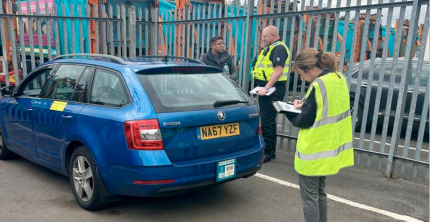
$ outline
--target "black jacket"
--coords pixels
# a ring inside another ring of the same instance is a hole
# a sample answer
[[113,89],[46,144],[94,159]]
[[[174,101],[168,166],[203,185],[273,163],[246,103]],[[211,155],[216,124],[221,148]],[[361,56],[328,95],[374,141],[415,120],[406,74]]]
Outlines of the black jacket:
[[237,82],[238,76],[235,65],[232,58],[228,53],[224,51],[221,55],[219,61],[216,59],[214,54],[213,54],[211,48],[207,53],[203,54],[200,60],[202,62],[207,65],[217,67],[224,71],[224,67],[226,63],[229,69],[230,77]]
[[[300,128],[307,128],[311,127],[314,123],[316,118],[317,112],[317,104],[315,96],[315,89],[311,87],[311,91],[308,97],[304,100],[301,113],[297,115],[298,114],[287,113],[285,114],[289,120],[293,125],[294,126]],[[318,76],[321,77],[331,72],[329,70],[325,70]]]

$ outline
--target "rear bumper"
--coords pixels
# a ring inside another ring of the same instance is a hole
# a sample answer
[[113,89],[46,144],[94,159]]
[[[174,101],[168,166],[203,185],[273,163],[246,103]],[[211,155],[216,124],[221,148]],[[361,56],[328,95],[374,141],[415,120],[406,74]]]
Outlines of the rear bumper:
[[[250,176],[256,173],[261,167],[264,157],[264,150],[261,144],[252,149],[224,155],[214,158],[202,160],[198,162],[188,163],[184,162],[166,166],[125,166],[113,165],[109,173],[100,175],[108,192],[113,195],[136,196],[161,196],[172,195],[185,192],[194,188],[220,183]],[[219,182],[216,181],[216,166],[219,161],[228,160],[229,159],[236,159],[236,177],[225,181]],[[134,184],[133,181],[140,180],[146,181],[161,180],[169,180],[174,179],[173,183],[152,185],[144,185]]]
[[261,169],[261,165],[253,169],[240,173],[237,174],[235,178],[230,179],[218,182],[215,179],[198,183],[193,184],[185,185],[170,187],[161,188],[155,192],[153,196],[167,196],[180,194],[185,193],[190,190],[197,188],[211,185],[224,183],[227,182],[241,178],[245,178],[249,177],[253,175],[259,170]]

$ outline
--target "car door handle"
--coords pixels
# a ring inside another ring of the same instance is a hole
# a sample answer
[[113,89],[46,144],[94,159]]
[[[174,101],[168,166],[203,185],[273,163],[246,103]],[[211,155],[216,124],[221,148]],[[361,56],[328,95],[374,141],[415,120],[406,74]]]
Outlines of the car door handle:
[[74,116],[66,115],[62,115],[62,118],[67,119],[72,119],[73,117]]
[[[408,90],[407,93],[412,94],[413,94],[414,90]],[[417,94],[420,94],[420,92],[417,92]]]
[[365,84],[361,84],[361,87],[367,87],[369,85]]

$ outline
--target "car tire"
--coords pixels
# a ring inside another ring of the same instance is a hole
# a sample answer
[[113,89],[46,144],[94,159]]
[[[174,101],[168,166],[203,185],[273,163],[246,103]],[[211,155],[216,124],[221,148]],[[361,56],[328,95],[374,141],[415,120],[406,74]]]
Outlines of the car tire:
[[107,206],[108,203],[102,202],[100,194],[100,190],[102,185],[102,182],[97,175],[96,166],[94,159],[91,154],[86,148],[85,146],[79,146],[73,153],[70,160],[69,169],[69,179],[72,189],[74,195],[76,200],[82,208],[91,211],[97,210]]
[[8,160],[13,159],[17,157],[17,155],[8,149],[5,142],[2,132],[0,131],[1,144],[0,149],[0,160]]

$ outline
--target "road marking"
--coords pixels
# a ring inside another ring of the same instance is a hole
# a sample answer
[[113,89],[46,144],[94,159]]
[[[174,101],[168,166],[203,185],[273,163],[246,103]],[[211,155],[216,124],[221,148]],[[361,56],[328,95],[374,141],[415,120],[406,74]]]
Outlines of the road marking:
[[[429,150],[423,149],[420,150],[423,152],[429,152]],[[416,150],[416,148],[414,147],[409,147],[409,149]],[[354,137],[354,139],[359,140],[361,139],[358,137]],[[370,142],[370,140],[368,139],[362,139],[365,141]],[[378,141],[374,141],[374,142],[379,144],[382,142]],[[385,143],[386,145],[391,146],[391,144],[389,143]],[[399,145],[397,146],[401,147],[405,148],[404,147],[403,145]]]
[[[327,198],[337,202],[345,204],[358,208],[374,212],[380,214],[399,220],[410,222],[423,222],[423,221],[404,215],[402,215],[387,211],[376,208],[362,204],[355,202],[342,198],[329,194],[327,194]],[[272,177],[263,174],[257,173],[256,172],[255,176],[270,181],[286,186],[294,188],[299,189],[299,186],[295,184],[291,183]]]

